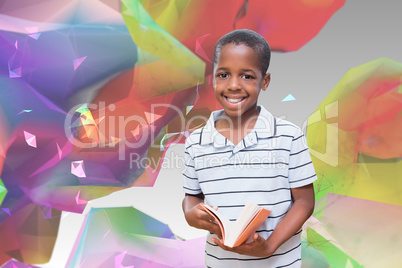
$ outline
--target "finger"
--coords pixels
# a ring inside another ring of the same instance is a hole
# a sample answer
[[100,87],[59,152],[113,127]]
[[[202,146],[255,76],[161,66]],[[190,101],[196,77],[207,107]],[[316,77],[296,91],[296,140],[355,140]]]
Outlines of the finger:
[[211,228],[210,231],[216,235],[218,235],[216,236],[220,239],[222,239],[222,235],[221,230],[218,224],[214,223],[209,223],[211,224]]
[[198,214],[198,218],[202,220],[209,221],[215,221],[214,217],[212,216],[208,213],[202,209],[199,209]]
[[257,234],[256,232],[253,237],[253,238],[255,242],[255,243],[259,243],[260,244],[265,242],[265,239]]
[[220,243],[220,241],[219,240],[215,238],[211,238],[211,241],[217,245],[221,244]]
[[211,238],[212,242],[213,242],[220,247],[225,250],[229,250],[232,249],[224,245],[221,241],[222,240],[219,240],[215,238]]
[[199,221],[199,228],[206,230],[207,230],[211,233],[217,235],[219,238],[220,240],[222,237],[221,230],[218,224],[217,223],[206,220],[203,220]]

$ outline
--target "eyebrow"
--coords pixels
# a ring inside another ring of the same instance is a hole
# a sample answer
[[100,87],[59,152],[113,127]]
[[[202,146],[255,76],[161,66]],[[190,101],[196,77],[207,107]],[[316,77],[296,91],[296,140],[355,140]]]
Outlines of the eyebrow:
[[243,72],[251,72],[255,74],[254,70],[248,69],[242,69]]
[[228,68],[222,67],[218,68],[217,67],[216,71],[221,70],[228,70]]
[[[241,69],[242,72],[251,72],[255,74],[257,73],[253,70],[251,69]],[[216,71],[220,71],[221,70],[226,71],[230,69],[226,67],[219,67],[221,68],[216,69]]]

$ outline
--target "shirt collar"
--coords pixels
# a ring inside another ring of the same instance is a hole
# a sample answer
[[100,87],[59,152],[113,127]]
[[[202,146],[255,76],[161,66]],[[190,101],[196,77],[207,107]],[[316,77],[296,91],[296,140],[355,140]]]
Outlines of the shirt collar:
[[[256,143],[258,139],[263,138],[268,138],[274,136],[276,133],[276,121],[272,114],[266,110],[263,106],[260,105],[256,107],[261,110],[254,127],[252,131],[245,138],[248,145],[252,140],[252,143]],[[224,114],[224,110],[219,110],[212,112],[205,126],[201,129],[200,136],[200,145],[204,145],[213,143],[214,147],[223,147],[227,145],[227,139],[216,130],[215,125],[215,121],[219,120]],[[250,137],[255,137],[255,139],[250,139]]]

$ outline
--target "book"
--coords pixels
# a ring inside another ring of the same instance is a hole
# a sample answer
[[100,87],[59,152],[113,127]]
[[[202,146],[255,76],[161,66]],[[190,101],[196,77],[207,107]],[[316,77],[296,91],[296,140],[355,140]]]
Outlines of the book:
[[262,224],[267,218],[271,212],[271,211],[252,203],[247,203],[244,207],[236,221],[229,221],[227,218],[207,204],[201,204],[203,209],[215,219],[215,221],[219,226],[221,230],[223,243],[229,247],[234,247],[238,246],[247,241],[251,239],[254,234]]

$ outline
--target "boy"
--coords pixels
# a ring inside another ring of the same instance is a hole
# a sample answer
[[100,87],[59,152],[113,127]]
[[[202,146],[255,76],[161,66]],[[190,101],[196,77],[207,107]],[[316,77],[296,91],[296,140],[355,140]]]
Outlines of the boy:
[[[186,195],[183,201],[183,209],[187,222],[191,226],[209,231],[205,252],[206,267],[301,267],[301,226],[312,214],[314,207],[314,191],[312,183],[316,176],[302,131],[296,126],[286,121],[275,118],[263,106],[256,106],[260,90],[266,90],[270,81],[270,75],[267,71],[270,60],[270,49],[266,40],[254,31],[242,29],[231,32],[222,37],[216,44],[213,63],[215,96],[225,109],[213,112],[205,126],[195,131],[185,141],[185,169],[183,173],[184,190]],[[220,239],[221,235],[218,225],[213,220],[199,205],[203,202],[212,206],[231,220],[235,220],[243,206],[249,201],[272,211],[268,218],[253,236],[254,241],[245,243],[235,248],[229,248],[223,245]]]

